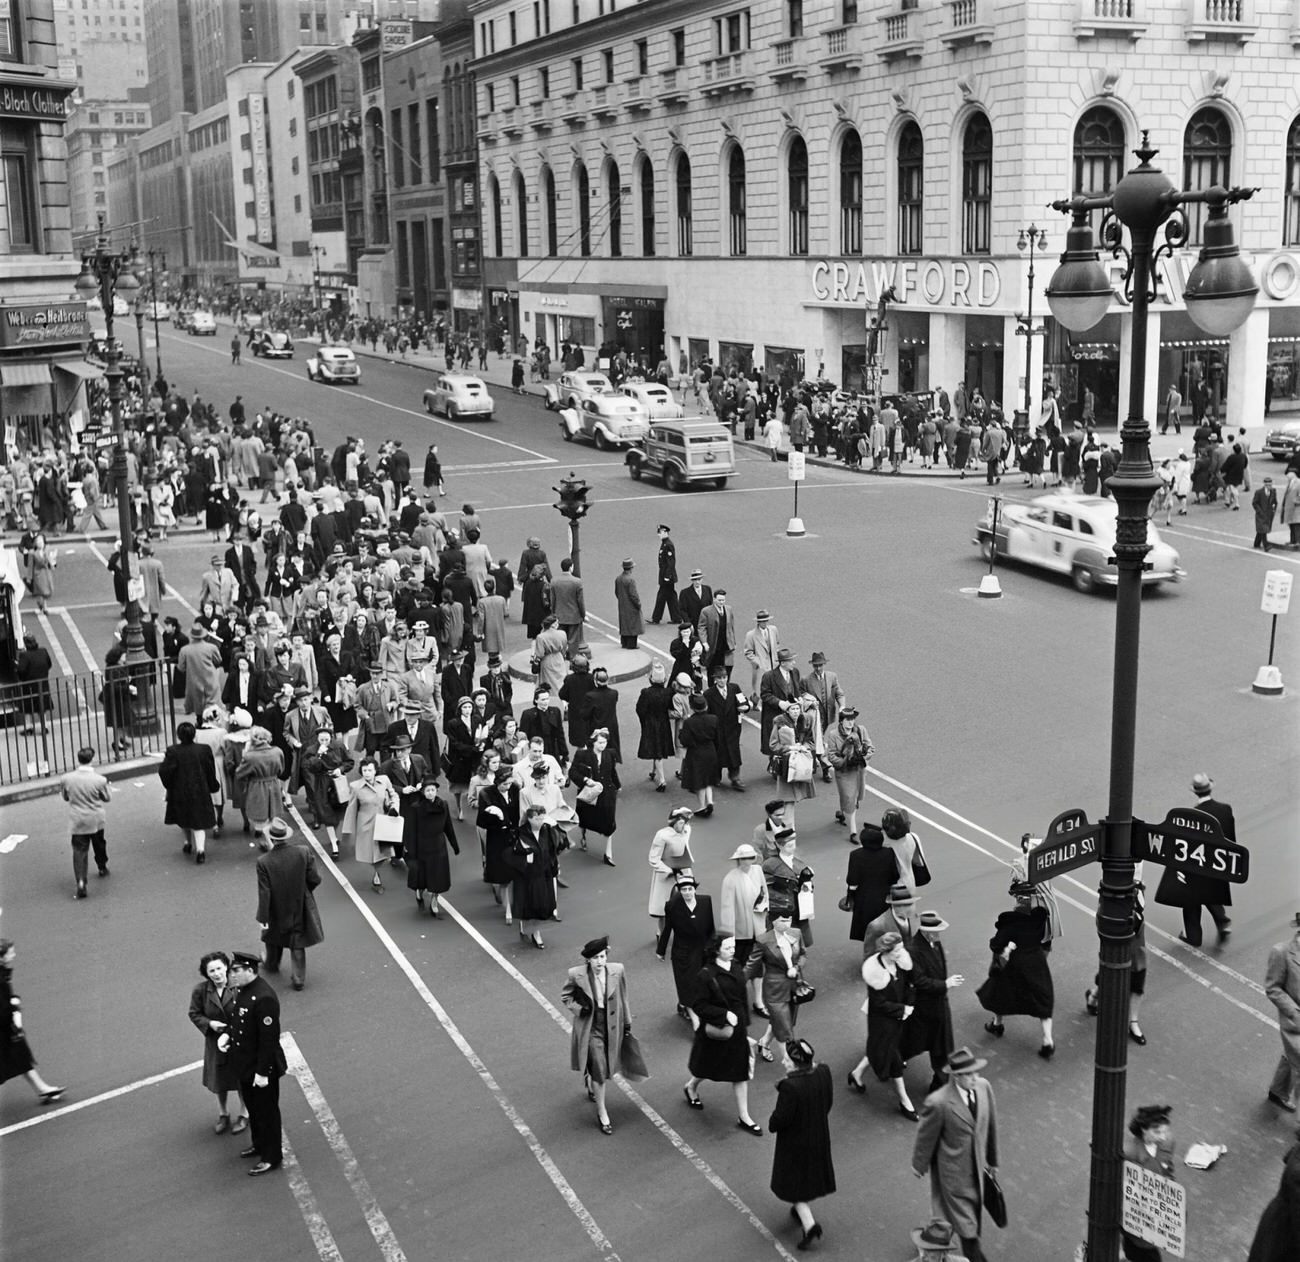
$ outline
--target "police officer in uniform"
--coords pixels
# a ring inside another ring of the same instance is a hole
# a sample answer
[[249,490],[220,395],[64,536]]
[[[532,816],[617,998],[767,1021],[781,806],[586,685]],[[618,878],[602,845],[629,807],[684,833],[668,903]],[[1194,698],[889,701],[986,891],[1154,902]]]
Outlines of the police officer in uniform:
[[658,559],[658,587],[651,619],[652,624],[660,624],[666,608],[670,622],[677,623],[680,619],[676,586],[677,576],[675,547],[670,536],[670,526],[661,523],[657,528],[660,540]]
[[218,1049],[229,1053],[249,1115],[251,1145],[239,1154],[242,1159],[258,1158],[248,1175],[257,1177],[281,1167],[283,1154],[279,1094],[280,1079],[288,1068],[280,1042],[280,1004],[276,992],[258,973],[261,958],[254,953],[231,952],[230,979],[239,989],[232,1026],[218,1038]]

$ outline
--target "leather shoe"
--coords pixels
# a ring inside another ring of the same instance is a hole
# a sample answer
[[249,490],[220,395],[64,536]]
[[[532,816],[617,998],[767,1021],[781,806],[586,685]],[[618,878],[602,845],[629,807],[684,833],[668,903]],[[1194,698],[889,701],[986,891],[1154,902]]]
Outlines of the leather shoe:
[[1138,1023],[1131,1021],[1128,1026],[1128,1036],[1131,1041],[1140,1046],[1145,1046],[1148,1040]]
[[98,869],[98,876],[101,878],[105,878],[110,876],[110,870],[106,865]]
[[218,1121],[214,1124],[213,1133],[219,1135],[226,1133],[230,1128],[230,1122],[229,1115],[224,1113],[219,1116]]
[[729,781],[731,788],[738,792],[746,792],[746,786],[738,779],[732,779]]
[[747,1122],[738,1118],[736,1122],[737,1128],[748,1132],[753,1135],[761,1137],[764,1133],[761,1127],[757,1123]]
[[1275,1093],[1270,1091],[1267,1096],[1269,1102],[1285,1111],[1293,1113],[1296,1112],[1296,1106],[1289,1104],[1282,1098]]
[[561,889],[568,889],[571,887],[561,878],[557,878],[557,887]]
[[293,980],[291,984],[292,989],[296,991],[303,991],[305,984],[303,981]]
[[606,856],[602,861],[604,865],[614,868],[617,866],[613,860]]
[[247,1116],[242,1116],[236,1120],[231,1129],[231,1134],[240,1134],[244,1132],[248,1129],[248,1120]]
[[910,1121],[915,1123],[919,1121],[919,1116],[915,1109],[906,1107],[900,1103],[897,1110],[906,1118]]
[[752,1005],[753,1014],[765,1019],[770,1019],[770,1013],[766,1008],[759,1004],[756,1003]]
[[850,1072],[847,1077],[847,1084],[850,1089],[856,1093],[866,1095],[866,1087],[851,1074]]
[[259,1156],[257,1148],[253,1146],[240,1151],[239,1156],[242,1159],[251,1159]]
[[247,1172],[250,1177],[256,1177],[280,1169],[280,1164],[260,1161]]
[[79,900],[88,898],[88,894],[86,886],[84,882],[78,882],[76,889],[75,898]]

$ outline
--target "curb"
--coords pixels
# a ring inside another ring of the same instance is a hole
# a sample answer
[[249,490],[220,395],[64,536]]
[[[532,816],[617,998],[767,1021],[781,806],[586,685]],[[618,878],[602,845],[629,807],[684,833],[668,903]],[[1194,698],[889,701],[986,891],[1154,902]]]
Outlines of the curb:
[[[20,785],[0,787],[0,806],[9,806],[60,793],[62,776],[52,776]],[[126,780],[151,770],[161,763],[163,754],[157,753],[95,768],[111,782]]]

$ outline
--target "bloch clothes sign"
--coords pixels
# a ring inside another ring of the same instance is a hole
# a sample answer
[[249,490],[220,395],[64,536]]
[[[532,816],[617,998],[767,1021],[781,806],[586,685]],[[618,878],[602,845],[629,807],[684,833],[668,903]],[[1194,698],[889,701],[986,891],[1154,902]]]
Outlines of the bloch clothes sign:
[[75,88],[74,84],[46,85],[18,85],[7,82],[0,82],[0,117],[41,120],[65,120],[69,112],[69,101]]
[[1186,1188],[1175,1181],[1129,1161],[1125,1161],[1122,1230],[1180,1258],[1185,1257],[1186,1235]]
[[38,304],[0,305],[0,347],[9,348],[83,342],[89,339],[90,331],[84,302],[77,301],[54,305]]

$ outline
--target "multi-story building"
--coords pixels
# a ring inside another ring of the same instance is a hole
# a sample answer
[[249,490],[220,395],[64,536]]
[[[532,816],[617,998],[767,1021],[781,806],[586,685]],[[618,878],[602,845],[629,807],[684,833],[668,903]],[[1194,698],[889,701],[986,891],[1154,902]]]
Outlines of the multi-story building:
[[388,316],[395,305],[395,285],[389,216],[388,150],[386,136],[386,112],[384,98],[384,56],[387,37],[382,26],[377,24],[358,31],[352,41],[359,63],[361,140],[356,156],[362,186],[361,193],[360,232],[365,241],[358,255],[357,311],[364,316]]
[[183,113],[194,113],[198,108],[193,49],[191,0],[144,0],[143,10],[149,101],[153,123],[157,124]]
[[97,212],[107,211],[107,167],[117,150],[150,128],[150,112],[142,89],[131,89],[132,99],[80,99],[68,120],[67,130],[69,198],[71,220],[77,233],[94,229]]
[[[1259,186],[1261,192],[1231,212],[1241,246],[1255,264],[1262,288],[1256,312],[1229,340],[1206,337],[1187,317],[1181,286],[1196,258],[1204,213],[1191,211],[1187,241],[1165,264],[1150,326],[1147,415],[1169,383],[1226,378],[1228,417],[1257,420],[1270,372],[1275,400],[1296,390],[1296,341],[1300,325],[1300,77],[1295,70],[1296,4],[1279,2],[918,0],[866,7],[853,0],[658,0],[618,7],[606,0],[477,0],[473,5],[487,285],[508,291],[526,336],[625,345],[654,362],[666,350],[673,364],[712,359],[863,382],[868,320],[884,290],[894,287],[885,352],[886,388],[923,390],[964,380],[1012,409],[1023,396],[1025,338],[1014,336],[1028,305],[1026,262],[1016,243],[1031,221],[1047,227],[1052,253],[1062,246],[1066,223],[1043,206],[1074,191],[1113,188],[1146,128],[1174,182],[1197,189],[1221,182]],[[1127,391],[1130,318],[1119,284],[1110,315],[1081,338],[1046,320],[1029,380],[1034,415],[1045,375],[1075,412],[1091,389],[1100,419],[1113,421]],[[1054,259],[1038,258],[1037,325]]]
[[[442,152],[449,233],[451,302],[450,328],[472,337],[486,333],[488,319],[485,298],[480,226],[480,202],[476,121],[475,72],[473,66],[473,24],[467,5],[448,10],[446,18],[437,31],[442,63],[441,88]],[[499,299],[508,300],[504,288]]]
[[83,378],[94,370],[85,367],[80,348],[89,334],[85,303],[77,299],[73,287],[81,267],[74,253],[68,203],[65,121],[75,83],[59,79],[54,13],[50,0],[5,0],[0,5],[0,401],[6,464],[16,452],[43,449],[43,432],[66,439],[84,400]]

